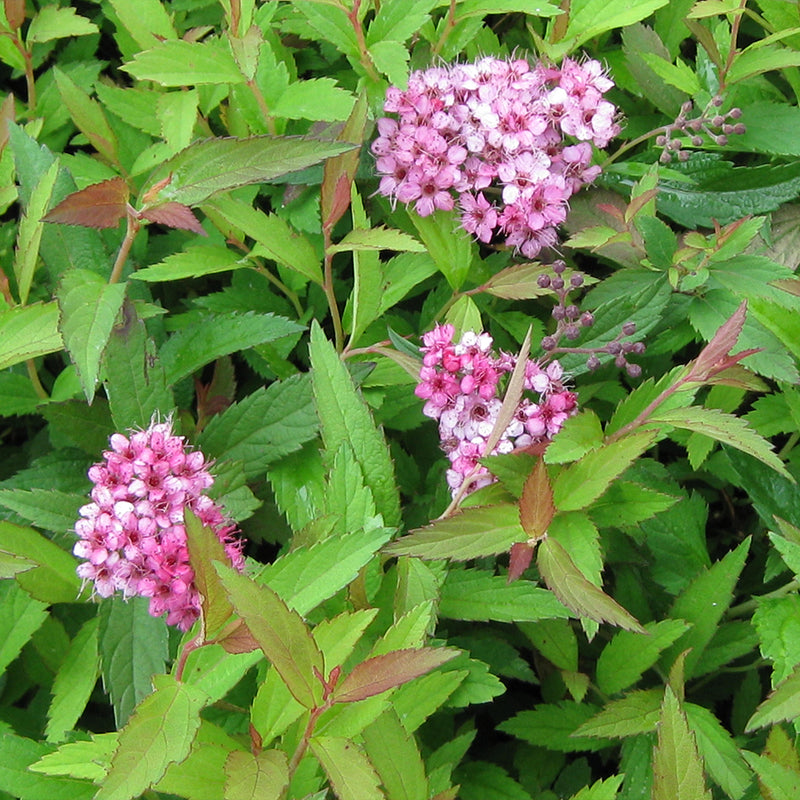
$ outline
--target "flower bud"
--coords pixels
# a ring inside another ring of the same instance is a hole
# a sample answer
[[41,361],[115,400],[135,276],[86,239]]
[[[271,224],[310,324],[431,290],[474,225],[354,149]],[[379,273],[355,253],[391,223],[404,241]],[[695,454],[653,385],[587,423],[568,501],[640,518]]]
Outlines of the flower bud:
[[622,327],[622,331],[625,336],[629,336],[633,335],[636,331],[637,327],[635,322],[630,321],[625,323]]

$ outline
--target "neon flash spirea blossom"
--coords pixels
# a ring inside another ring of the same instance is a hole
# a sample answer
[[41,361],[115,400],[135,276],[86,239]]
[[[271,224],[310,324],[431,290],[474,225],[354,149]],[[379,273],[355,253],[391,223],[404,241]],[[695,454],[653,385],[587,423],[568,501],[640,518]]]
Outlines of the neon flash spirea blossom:
[[407,90],[388,88],[383,110],[398,116],[378,119],[379,136],[371,146],[381,178],[379,193],[414,207],[419,216],[428,216],[437,209],[450,210],[460,207],[462,228],[486,244],[497,234],[528,259],[557,242],[556,227],[565,221],[569,196],[598,176],[601,168],[591,165],[592,143],[602,149],[621,129],[615,121],[616,107],[602,97],[613,85],[598,61],[565,59],[559,67],[538,63],[533,66],[523,59],[509,60],[487,57],[475,63],[432,68],[411,73]]
[[477,462],[485,455],[505,453],[550,439],[560,430],[567,418],[577,413],[577,396],[562,385],[563,371],[559,362],[553,359],[545,366],[532,359],[525,364],[524,390],[538,394],[538,403],[523,396],[511,421],[490,454],[486,452],[487,441],[494,427],[502,402],[497,395],[501,377],[515,369],[516,356],[492,353],[492,337],[487,333],[465,332],[457,343],[453,341],[454,326],[447,324],[435,328],[423,335],[423,363],[415,394],[426,401],[423,411],[425,415],[438,420],[441,446],[451,462],[446,478],[454,496],[468,474],[477,476],[468,489],[472,491],[493,482],[493,475]]
[[167,613],[167,623],[186,631],[199,616],[201,604],[188,554],[184,512],[188,508],[206,525],[214,530],[234,568],[243,571],[242,541],[234,535],[236,528],[213,500],[202,493],[214,483],[201,451],[188,451],[182,437],[173,434],[171,421],[152,424],[144,431],[132,432],[130,436],[115,434],[110,437],[110,450],[103,453],[103,461],[93,465],[87,474],[94,484],[91,494],[92,502],[82,507],[75,531],[79,538],[73,549],[74,555],[86,560],[77,567],[77,574],[86,581],[93,581],[96,594],[106,598],[120,590],[126,598],[137,595],[149,598],[149,611],[155,618]]

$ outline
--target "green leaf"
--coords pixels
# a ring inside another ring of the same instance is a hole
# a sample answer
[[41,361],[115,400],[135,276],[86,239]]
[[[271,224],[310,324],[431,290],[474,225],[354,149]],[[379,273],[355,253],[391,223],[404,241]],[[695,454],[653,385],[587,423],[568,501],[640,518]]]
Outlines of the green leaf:
[[225,314],[203,315],[190,326],[174,333],[161,348],[159,354],[163,364],[168,384],[173,384],[223,355],[227,355],[262,344],[272,342],[304,330],[302,326],[285,318],[271,314],[241,313],[232,312]]
[[786,48],[778,45],[765,44],[760,41],[737,53],[727,75],[729,82],[734,83],[764,72],[800,66],[800,54],[790,48]]
[[91,740],[71,742],[62,745],[55,751],[44,755],[29,767],[30,771],[51,775],[70,776],[76,778],[82,778],[99,783],[107,773],[113,753],[117,747],[119,733],[114,732],[102,734],[92,734]]
[[533,581],[518,580],[509,584],[504,576],[496,575],[478,569],[449,570],[441,590],[439,613],[444,618],[479,621],[494,620],[502,622],[522,622],[567,617],[571,614],[548,590],[537,587]]
[[228,755],[225,765],[226,778],[225,789],[225,800],[280,800],[289,781],[287,761],[284,753],[277,750],[261,751],[255,755],[236,749]]
[[238,403],[231,406],[222,413],[213,417],[198,439],[198,445],[208,455],[219,460],[242,461],[248,479],[262,475],[268,466],[284,456],[297,450],[317,435],[318,423],[312,402],[311,383],[307,375],[296,375],[284,381],[272,383],[269,387],[257,389]]
[[372,529],[329,538],[310,547],[297,547],[260,571],[256,577],[257,582],[267,585],[282,598],[287,605],[301,615],[305,615],[353,581],[361,570],[391,536],[392,531],[385,529]]
[[460,800],[528,800],[531,796],[526,789],[509,775],[507,771],[495,763],[477,760],[469,760],[462,764],[456,769],[454,779],[461,785],[457,795]]
[[518,505],[509,503],[492,506],[467,508],[450,517],[436,521],[431,525],[413,532],[389,544],[383,551],[391,555],[410,555],[426,559],[447,558],[464,561],[483,556],[494,555],[508,551],[513,543],[527,541],[527,536],[520,523]]
[[524,0],[465,0],[457,6],[457,18],[464,18],[478,16],[482,17],[488,14],[503,14],[521,12],[538,17],[552,17],[563,13],[561,9],[551,3],[537,1],[533,8]]
[[746,126],[746,133],[736,136],[736,149],[773,155],[800,156],[800,142],[790,133],[800,122],[800,108],[786,104],[761,101],[743,107],[740,122]]
[[395,711],[390,708],[362,732],[367,758],[376,770],[390,800],[429,800],[428,784],[422,759],[413,736],[408,733],[401,723]]
[[673,506],[678,501],[677,497],[659,492],[632,482],[618,480],[590,507],[589,511],[592,521],[599,527],[613,527],[632,526],[652,518]]
[[234,270],[251,265],[226,247],[214,245],[195,245],[182,252],[174,253],[158,263],[137,271],[131,275],[132,279],[150,282],[158,282],[179,280]]
[[270,113],[276,117],[287,119],[302,119],[320,121],[342,121],[347,119],[355,103],[355,97],[348,91],[337,86],[335,79],[322,77],[303,80],[290,84],[278,100],[270,108]]
[[48,208],[59,171],[59,163],[56,159],[42,175],[32,192],[18,226],[16,249],[14,261],[14,273],[17,280],[19,301],[24,306],[27,302],[37,262],[40,243],[44,227],[43,217]]
[[268,258],[303,275],[318,284],[323,282],[320,261],[312,244],[307,238],[296,231],[282,218],[275,214],[267,214],[243,202],[228,196],[219,196],[206,201],[202,206],[202,210],[214,220],[217,215],[226,223],[233,226],[256,242],[251,252],[251,256]]
[[597,781],[590,786],[584,787],[569,800],[616,800],[620,786],[626,775],[619,775],[605,779],[601,779]]
[[448,310],[445,316],[445,324],[450,324],[454,326],[455,330],[455,335],[457,339],[464,333],[468,331],[480,332],[483,328],[481,313],[474,300],[468,295],[462,295]]
[[554,480],[553,489],[555,506],[560,511],[570,511],[585,508],[602,495],[612,482],[652,445],[655,439],[655,432],[639,430],[590,452],[573,464],[561,470]]
[[379,527],[382,521],[376,515],[374,500],[370,490],[364,486],[362,472],[348,443],[344,441],[334,456],[328,479],[328,490],[326,494],[326,512],[335,516],[333,535],[343,535],[350,531]]
[[579,0],[572,3],[565,38],[570,44],[570,49],[574,49],[585,42],[615,28],[623,28],[644,19],[657,9],[667,4],[668,0],[600,0]]
[[125,286],[121,284],[108,284],[99,274],[86,270],[71,270],[63,276],[57,294],[60,312],[59,328],[66,348],[77,370],[87,401],[91,404],[99,376],[102,356],[125,297]]
[[786,477],[790,477],[788,472],[780,459],[775,453],[769,442],[754,431],[743,419],[723,412],[717,409],[692,406],[688,408],[657,412],[648,420],[655,423],[666,423],[682,429],[698,432],[743,451],[756,458]]
[[333,790],[339,800],[384,800],[384,796],[379,787],[379,779],[375,771],[360,747],[356,743],[344,738],[319,736],[312,737],[309,744],[312,752],[324,769]]
[[198,205],[216,193],[255,183],[264,183],[289,173],[301,170],[353,148],[351,144],[321,140],[310,137],[287,137],[256,136],[240,139],[229,137],[208,139],[191,145],[161,166],[151,182],[171,175],[170,183],[158,193],[159,200],[171,200],[189,206]]
[[207,701],[206,695],[195,687],[176,681],[175,677],[163,675],[157,678],[156,690],[140,703],[120,734],[118,746],[112,758],[109,772],[95,796],[95,800],[129,800],[138,796],[161,778],[170,764],[180,762],[188,755],[196,733],[200,725],[200,712]]
[[795,770],[777,763],[764,756],[744,750],[742,754],[748,763],[758,775],[759,782],[772,800],[794,800],[800,791],[800,774]]
[[322,702],[322,684],[317,676],[324,676],[324,663],[322,655],[314,641],[309,630],[298,613],[289,609],[282,599],[271,589],[235,572],[222,564],[216,562],[215,567],[237,613],[243,620],[265,655],[279,673],[294,697],[307,708],[312,708]]
[[580,727],[598,712],[598,707],[590,703],[580,703],[568,701],[562,701],[558,703],[537,705],[534,709],[520,712],[498,725],[498,729],[533,745],[560,752],[591,751],[603,749],[608,746],[608,742],[596,738],[574,735]]
[[28,28],[26,39],[29,44],[47,42],[55,39],[94,34],[99,32],[96,25],[84,17],[77,15],[74,8],[68,7],[59,8],[53,5],[45,5],[35,14]]
[[4,369],[15,364],[60,350],[64,347],[58,328],[59,314],[57,303],[53,302],[36,304],[0,311],[0,369]]
[[312,377],[315,401],[327,450],[332,455],[342,440],[348,440],[363,473],[364,483],[372,492],[377,509],[388,526],[398,525],[400,517],[399,497],[394,478],[394,470],[390,455],[381,431],[377,429],[366,405],[355,389],[349,374],[330,343],[326,340],[318,324],[313,322],[309,350],[312,367]]
[[146,334],[144,323],[137,315],[132,303],[128,300],[122,305],[122,322],[114,327],[107,345],[104,360],[106,376],[106,389],[116,430],[123,430],[132,427],[147,428],[154,414],[167,414],[174,409],[174,401],[167,383],[163,368],[155,353],[155,347]]
[[596,678],[598,687],[606,694],[614,694],[623,690],[637,682],[644,672],[655,665],[662,650],[671,645],[689,626],[681,620],[672,619],[644,625],[647,635],[626,631],[619,631],[604,648],[596,663]]
[[157,0],[108,0],[116,16],[123,27],[140,49],[146,49],[155,45],[160,41],[177,39],[168,10]]
[[752,774],[733,738],[711,711],[701,706],[686,702],[684,709],[689,726],[696,738],[698,748],[708,773],[712,780],[719,785],[728,796],[734,798],[742,798],[752,782]]
[[334,702],[343,703],[356,702],[382,693],[423,675],[454,658],[461,652],[452,648],[421,648],[391,651],[367,659],[357,664],[335,689],[333,694]]
[[66,657],[54,680],[52,690],[52,698],[48,711],[48,720],[45,732],[47,741],[54,742],[63,740],[67,732],[75,727],[79,718],[84,711],[97,680],[100,668],[98,648],[98,619],[94,616],[84,624],[73,639]]
[[149,49],[136,53],[133,59],[120,68],[139,80],[151,80],[163,86],[173,87],[192,86],[207,84],[231,84],[244,83],[245,79],[226,43],[218,38],[201,42],[191,42],[179,39],[173,39],[158,43]]
[[800,665],[794,669],[791,675],[778,685],[768,697],[758,707],[747,723],[746,730],[751,731],[783,721],[792,721],[800,716]]
[[542,576],[550,589],[563,604],[582,617],[587,617],[598,622],[608,622],[632,631],[644,632],[643,628],[633,616],[596,586],[587,580],[561,545],[553,538],[546,538],[539,545],[537,563]]
[[672,265],[673,257],[677,248],[677,236],[668,225],[657,217],[650,217],[640,216],[634,221],[644,240],[645,248],[648,258],[653,265],[660,269],[668,269]]
[[167,629],[162,620],[149,616],[147,599],[137,597],[125,602],[118,596],[104,601],[99,608],[99,647],[104,688],[111,698],[116,725],[119,729],[126,723],[135,706],[152,691],[151,679],[153,675],[163,673],[168,655],[167,642]]
[[413,237],[401,231],[379,226],[375,228],[363,229],[355,229],[347,233],[338,243],[331,245],[328,249],[328,253],[333,253],[360,250],[384,250],[405,251],[419,253],[425,252],[425,247]]
[[9,417],[35,413],[41,400],[28,376],[7,371],[0,372],[0,416]]
[[2,580],[0,584],[0,601],[4,610],[0,622],[0,674],[4,673],[8,666],[19,654],[22,648],[45,621],[48,616],[46,604],[30,596],[13,580]]
[[548,464],[560,464],[572,462],[577,460],[589,452],[602,446],[603,440],[603,432],[599,418],[592,410],[584,409],[576,415],[566,420],[559,433],[547,448],[544,455],[544,461]]
[[[17,576],[16,580],[22,588],[34,597],[47,603],[64,602],[74,602],[78,597],[80,590],[80,581],[75,572],[76,562],[72,555],[32,528],[20,526],[0,520],[0,550],[33,561],[37,567]],[[3,490],[12,496],[21,490]],[[76,515],[70,524],[70,528],[75,524]],[[37,492],[37,499],[41,499],[42,494]],[[15,498],[6,502],[14,502]]]
[[769,598],[761,598],[751,620],[759,637],[761,655],[772,661],[773,670],[772,677],[772,686],[781,682],[791,674],[794,668],[800,661],[800,648],[798,638],[800,631],[800,598],[790,595],[785,597]]
[[661,709],[660,722],[658,730],[658,740],[653,759],[654,778],[652,800],[711,800],[711,795],[705,784],[702,762],[699,756],[694,735],[689,729],[685,715],[672,689],[667,685]]
[[699,80],[692,69],[678,58],[674,65],[659,56],[651,53],[645,53],[641,56],[651,69],[668,84],[677,88],[686,94],[692,96],[700,92],[701,88]]
[[475,247],[470,238],[460,230],[456,213],[438,210],[427,218],[410,211],[411,219],[422,241],[437,267],[443,274],[454,291],[458,291],[468,276],[475,253]]
[[623,738],[641,735],[656,730],[659,719],[662,694],[660,688],[628,692],[622,699],[609,701],[602,710],[575,730],[576,735],[603,738]]
[[537,621],[533,623],[519,622],[518,626],[522,632],[533,644],[537,651],[560,670],[571,672],[578,672],[578,643],[576,633],[569,622],[554,619]]
[[750,543],[748,539],[707,570],[700,573],[675,601],[670,613],[672,619],[683,619],[692,624],[692,628],[679,638],[675,644],[666,650],[662,660],[663,664],[670,666],[682,651],[692,648],[685,661],[685,672],[687,679],[693,674],[693,670],[703,651],[710,641],[722,616],[730,604],[735,586],[745,563]]

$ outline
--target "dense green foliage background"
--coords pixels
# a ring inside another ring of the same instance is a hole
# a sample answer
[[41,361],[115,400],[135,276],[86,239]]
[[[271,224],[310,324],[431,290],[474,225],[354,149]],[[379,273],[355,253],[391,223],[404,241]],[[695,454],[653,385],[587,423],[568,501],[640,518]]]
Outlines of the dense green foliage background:
[[[425,800],[794,799],[800,790],[796,721],[800,712],[800,459],[800,284],[795,275],[800,259],[800,12],[786,0],[386,0],[5,2],[0,22],[0,798],[63,800],[306,798]],[[508,248],[472,242],[445,211],[423,219],[380,196],[370,144],[388,85],[405,86],[411,68],[511,54],[534,61],[586,55],[607,65],[623,133],[594,158],[602,177],[572,199],[559,253],[586,284],[571,296],[596,321],[574,345],[599,352],[603,366],[589,372],[584,352],[561,353],[581,408],[543,454],[517,453],[484,460],[499,481],[452,505],[435,428],[415,394],[420,336],[438,322],[491,333],[498,348],[539,357],[557,297],[537,281],[556,253],[531,264]],[[218,566],[213,537],[189,518],[192,563],[205,598],[203,624],[183,635],[148,615],[146,601],[96,598],[76,575],[74,524],[91,488],[86,475],[114,432],[145,426],[172,413],[177,430],[215,462],[212,491],[246,536],[247,578]],[[635,379],[615,367],[606,347],[631,320],[646,347]],[[723,134],[712,118],[733,110],[746,132]]]

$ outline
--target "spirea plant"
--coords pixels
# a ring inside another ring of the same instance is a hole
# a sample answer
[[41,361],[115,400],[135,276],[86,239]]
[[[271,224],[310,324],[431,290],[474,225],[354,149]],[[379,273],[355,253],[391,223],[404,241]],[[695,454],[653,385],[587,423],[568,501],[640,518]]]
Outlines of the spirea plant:
[[278,0],[272,2],[111,0],[74,4],[6,0],[0,7],[0,745],[0,800],[640,800],[776,800],[797,795],[800,581],[798,300],[800,11],[779,0],[573,0],[569,3],[480,0]]

